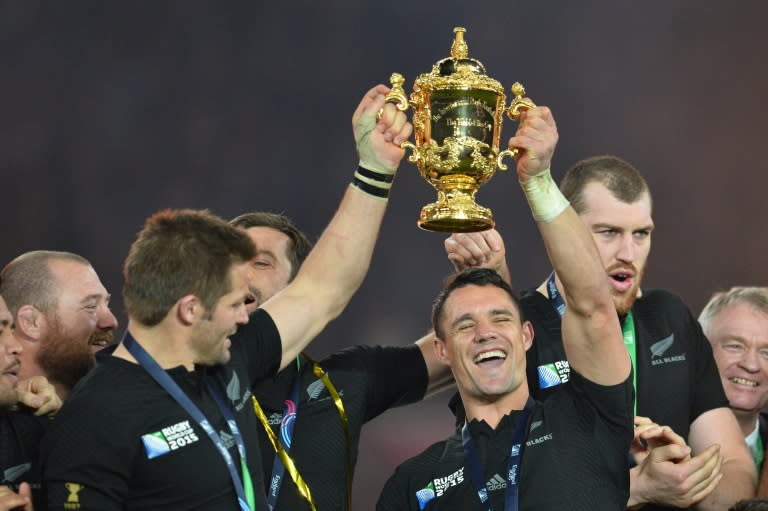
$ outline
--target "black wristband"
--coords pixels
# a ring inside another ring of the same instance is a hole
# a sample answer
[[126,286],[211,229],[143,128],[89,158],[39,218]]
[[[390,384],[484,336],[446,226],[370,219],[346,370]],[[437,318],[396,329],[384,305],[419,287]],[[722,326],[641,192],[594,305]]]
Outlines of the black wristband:
[[367,194],[382,198],[388,198],[389,192],[389,188],[380,188],[369,184],[363,181],[356,177],[354,177],[351,183],[354,187],[355,186]]
[[358,172],[363,176],[369,179],[385,183],[392,183],[394,178],[394,174],[386,174],[370,170],[365,168],[361,166],[358,166]]

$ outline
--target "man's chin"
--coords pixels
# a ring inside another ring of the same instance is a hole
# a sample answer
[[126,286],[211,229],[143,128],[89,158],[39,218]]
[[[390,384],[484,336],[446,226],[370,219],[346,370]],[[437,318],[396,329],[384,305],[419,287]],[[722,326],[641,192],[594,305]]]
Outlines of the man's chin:
[[632,289],[626,293],[619,296],[613,295],[614,302],[617,312],[621,316],[626,315],[631,309],[634,303],[637,298],[637,289]]

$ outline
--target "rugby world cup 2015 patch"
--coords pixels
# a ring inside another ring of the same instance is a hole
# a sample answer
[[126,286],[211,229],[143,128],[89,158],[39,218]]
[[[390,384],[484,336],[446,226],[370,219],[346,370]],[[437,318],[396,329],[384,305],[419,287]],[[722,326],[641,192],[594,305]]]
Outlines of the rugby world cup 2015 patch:
[[198,441],[199,439],[188,420],[163,428],[159,431],[142,435],[141,439],[146,451],[148,459],[152,459],[169,453]]
[[570,368],[567,361],[563,360],[544,365],[538,366],[537,371],[539,383],[539,388],[544,389],[556,386],[569,381]]

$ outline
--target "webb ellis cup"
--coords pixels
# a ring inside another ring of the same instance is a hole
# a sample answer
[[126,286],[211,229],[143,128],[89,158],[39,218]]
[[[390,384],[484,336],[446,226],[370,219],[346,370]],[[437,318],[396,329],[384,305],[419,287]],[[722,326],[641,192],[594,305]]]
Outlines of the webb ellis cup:
[[454,28],[455,38],[451,50],[451,56],[438,61],[429,73],[418,75],[409,101],[403,89],[404,77],[394,72],[390,79],[392,88],[386,99],[396,104],[398,109],[405,111],[409,105],[413,108],[413,121],[416,145],[406,142],[402,145],[412,150],[409,160],[417,164],[420,175],[438,190],[438,201],[422,208],[418,224],[422,229],[444,232],[476,232],[495,227],[491,210],[476,204],[475,198],[478,188],[492,177],[497,168],[504,170],[508,169],[502,160],[505,156],[516,156],[516,150],[498,151],[505,108],[510,119],[517,120],[523,110],[536,107],[530,99],[524,98],[525,90],[519,82],[512,86],[514,98],[507,110],[504,89],[500,83],[486,74],[483,64],[468,56],[468,47],[464,39],[465,28]]

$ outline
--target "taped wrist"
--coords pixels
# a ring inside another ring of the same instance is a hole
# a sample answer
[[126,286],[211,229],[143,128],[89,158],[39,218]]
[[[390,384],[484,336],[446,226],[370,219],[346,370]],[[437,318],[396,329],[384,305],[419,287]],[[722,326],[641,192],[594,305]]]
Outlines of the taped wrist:
[[383,173],[368,169],[362,166],[359,166],[353,177],[352,184],[367,194],[386,199],[388,197],[392,182],[394,178],[394,174]]
[[552,178],[549,168],[547,170],[520,183],[528,201],[533,215],[536,221],[543,222],[550,222],[564,211],[570,204],[563,195]]

